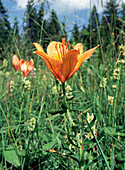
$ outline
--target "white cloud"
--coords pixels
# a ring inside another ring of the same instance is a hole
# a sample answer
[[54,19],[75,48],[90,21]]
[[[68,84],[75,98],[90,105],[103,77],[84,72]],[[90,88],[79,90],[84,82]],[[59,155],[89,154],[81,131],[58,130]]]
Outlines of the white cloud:
[[[17,8],[20,9],[25,9],[28,2],[28,0],[16,0],[17,4]],[[34,4],[36,4],[38,1],[39,0],[34,0]]]
[[28,0],[17,0],[17,6],[18,8],[22,8],[25,9],[27,4]]
[[[50,4],[51,9],[53,8],[57,13],[59,15],[63,15],[70,14],[74,12],[76,12],[80,10],[86,9],[90,9],[90,1],[91,3],[91,7],[92,9],[93,5],[96,5],[98,12],[102,12],[103,8],[104,5],[105,7],[106,2],[111,0],[48,0],[48,1]],[[16,0],[17,4],[18,9],[19,8],[21,8],[25,9],[27,4],[28,0]],[[125,0],[118,0],[118,3],[124,2],[125,4]],[[40,0],[33,0],[36,5],[38,2],[38,1],[40,2]],[[42,0],[41,0],[42,3],[44,1]],[[102,5],[103,3],[103,7]]]
[[[91,8],[94,5],[96,5],[99,13],[100,11],[101,13],[102,9],[101,0],[90,0],[92,1],[88,0],[49,0],[51,8],[53,8],[57,13],[57,14],[61,15],[59,14],[63,15],[62,14],[66,15],[64,14],[70,14],[74,12],[76,12],[80,10],[86,9],[90,9],[90,1],[91,3]],[[104,4],[106,0],[103,0],[103,2]]]
[[86,8],[87,8],[88,0],[50,0],[48,1],[52,4],[50,5],[52,9],[53,7],[58,14],[64,14],[65,16],[65,13],[73,13],[75,11],[80,10]]
[[[52,8],[56,11],[58,15],[64,15],[71,14],[80,10],[89,9],[90,9],[90,4],[92,9],[93,5],[95,5],[97,9],[97,10],[100,14],[103,10],[106,4],[106,2],[110,2],[110,0],[47,0],[49,1],[51,5],[50,4],[51,8]],[[120,5],[123,1],[125,4],[125,0],[117,0],[117,3]]]

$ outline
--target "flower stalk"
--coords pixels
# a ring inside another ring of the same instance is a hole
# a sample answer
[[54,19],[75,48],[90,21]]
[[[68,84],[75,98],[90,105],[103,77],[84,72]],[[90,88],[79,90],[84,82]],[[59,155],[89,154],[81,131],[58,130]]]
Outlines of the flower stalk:
[[62,108],[65,110],[67,110],[66,99],[66,93],[65,86],[65,82],[62,83],[63,95]]

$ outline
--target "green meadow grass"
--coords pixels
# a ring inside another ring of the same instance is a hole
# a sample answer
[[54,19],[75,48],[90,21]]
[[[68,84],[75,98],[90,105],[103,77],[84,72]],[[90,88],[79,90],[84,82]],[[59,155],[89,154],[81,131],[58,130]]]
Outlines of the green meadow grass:
[[[0,169],[52,169],[125,169],[124,156],[124,149],[125,145],[124,140],[125,135],[124,131],[124,108],[124,80],[125,76],[124,69],[124,63],[120,63],[117,59],[119,55],[119,51],[115,58],[108,57],[110,52],[104,55],[105,59],[104,63],[100,65],[100,60],[99,49],[97,49],[90,59],[84,62],[81,67],[65,84],[66,94],[66,103],[64,103],[63,98],[62,84],[60,82],[56,82],[54,76],[50,73],[45,64],[37,55],[33,55],[31,50],[24,52],[30,54],[36,60],[35,65],[35,70],[25,79],[20,71],[15,72],[11,62],[13,53],[9,52],[7,60],[1,63],[0,80],[0,161]],[[30,57],[27,58],[23,57],[29,61]],[[23,53],[21,49],[19,53]]]

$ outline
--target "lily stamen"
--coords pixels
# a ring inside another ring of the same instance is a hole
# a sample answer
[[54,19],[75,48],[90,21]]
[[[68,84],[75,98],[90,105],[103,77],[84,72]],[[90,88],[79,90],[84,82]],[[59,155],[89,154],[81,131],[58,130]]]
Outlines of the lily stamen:
[[68,52],[71,47],[69,41],[68,44]]
[[63,57],[65,54],[65,38],[62,38],[62,47]]
[[[57,51],[60,61],[61,59],[61,51],[59,51],[57,45],[58,47],[58,43],[56,43],[55,47]],[[60,43],[59,45],[59,50],[60,48]]]

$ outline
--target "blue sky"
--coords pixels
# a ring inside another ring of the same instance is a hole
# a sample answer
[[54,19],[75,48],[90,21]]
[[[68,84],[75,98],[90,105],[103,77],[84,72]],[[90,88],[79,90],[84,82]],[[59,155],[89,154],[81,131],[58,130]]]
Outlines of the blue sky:
[[[103,10],[102,3],[101,5],[101,0],[48,0],[50,4],[50,12],[53,8],[56,12],[60,21],[65,21],[69,30],[73,28],[75,22],[78,26],[87,25],[88,23],[89,18],[90,14],[90,3],[92,9],[93,5],[96,5],[98,13],[101,13]],[[2,2],[5,8],[7,8],[10,22],[11,22],[12,25],[14,21],[14,17],[18,16],[17,17],[19,24],[20,29],[22,29],[23,20],[24,16],[24,13],[26,9],[27,1],[29,0],[2,0]],[[40,0],[34,0],[36,6],[38,9],[40,1]],[[107,0],[103,0],[103,6],[104,6]],[[46,18],[48,18],[49,14],[47,11]],[[125,2],[125,0],[121,0],[124,2]],[[42,3],[43,0],[41,0]],[[118,0],[119,3],[120,0]]]

